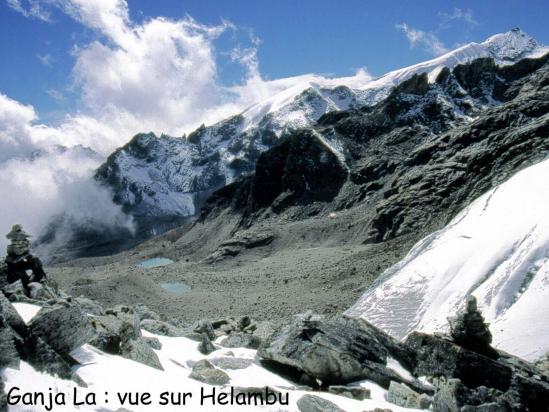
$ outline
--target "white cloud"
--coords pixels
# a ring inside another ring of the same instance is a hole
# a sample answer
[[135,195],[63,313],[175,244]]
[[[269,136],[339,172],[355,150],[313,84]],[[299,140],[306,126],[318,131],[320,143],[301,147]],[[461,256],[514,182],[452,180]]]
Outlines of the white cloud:
[[53,57],[49,54],[47,53],[45,54],[37,54],[37,57],[41,63],[45,66],[51,67],[54,61]]
[[476,26],[480,23],[475,19],[472,10],[468,9],[466,10],[459,8],[454,8],[451,13],[445,12],[440,12],[439,16],[441,20],[441,24],[440,28],[444,28],[449,26],[450,22],[455,21],[462,21],[471,26]]
[[[39,234],[52,217],[64,213],[68,219],[91,224],[95,227],[132,227],[132,220],[123,214],[120,208],[112,203],[108,191],[89,178],[102,159],[89,150],[78,146],[68,149],[55,145],[64,141],[66,136],[79,140],[80,135],[98,130],[95,124],[88,125],[81,119],[75,121],[68,119],[59,129],[37,124],[37,114],[31,106],[25,106],[0,93],[0,199],[2,199],[2,214],[0,220],[0,233],[6,233],[13,223],[22,223],[31,233]],[[7,242],[2,235],[0,239],[0,247],[4,248]]]
[[36,120],[37,116],[32,106],[26,106],[0,93],[0,163],[11,158],[21,156],[33,148],[33,142],[31,136],[30,125],[32,121]]
[[52,99],[59,103],[65,100],[65,97],[63,93],[58,90],[54,89],[47,89],[46,92]]
[[438,38],[437,36],[432,33],[427,32],[417,29],[410,27],[407,23],[403,23],[395,25],[395,27],[406,35],[411,47],[422,46],[424,50],[433,55],[436,56],[446,53],[449,51],[444,45]]
[[43,8],[39,0],[6,0],[9,7],[25,16],[26,17],[44,21],[49,22],[51,21],[51,16],[50,12]]

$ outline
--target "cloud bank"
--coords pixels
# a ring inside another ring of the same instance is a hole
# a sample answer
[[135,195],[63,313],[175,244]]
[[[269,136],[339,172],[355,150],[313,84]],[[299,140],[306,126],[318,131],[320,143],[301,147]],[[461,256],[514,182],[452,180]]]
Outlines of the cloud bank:
[[[61,213],[88,222],[96,227],[131,226],[131,219],[110,201],[110,194],[91,180],[94,170],[111,151],[127,142],[136,133],[146,131],[180,136],[204,123],[210,124],[237,113],[259,100],[264,99],[300,81],[301,77],[271,81],[261,78],[257,56],[258,39],[251,35],[249,47],[236,46],[226,55],[245,70],[240,84],[228,86],[221,84],[218,75],[218,53],[215,47],[215,40],[224,33],[238,30],[233,24],[223,21],[213,26],[203,25],[188,17],[178,20],[156,17],[138,23],[131,20],[127,2],[123,0],[7,0],[8,5],[23,16],[48,22],[54,27],[56,13],[64,13],[94,33],[94,40],[85,44],[74,44],[72,54],[75,58],[69,89],[77,94],[80,107],[55,125],[42,124],[33,106],[12,99],[0,92],[0,195],[3,200],[0,222],[0,234],[6,233],[12,224],[21,223],[32,233],[39,234],[51,218]],[[58,99],[65,97],[59,91],[44,91]],[[6,241],[2,235],[0,247],[4,247]],[[52,64],[52,60],[42,60],[44,64]]]

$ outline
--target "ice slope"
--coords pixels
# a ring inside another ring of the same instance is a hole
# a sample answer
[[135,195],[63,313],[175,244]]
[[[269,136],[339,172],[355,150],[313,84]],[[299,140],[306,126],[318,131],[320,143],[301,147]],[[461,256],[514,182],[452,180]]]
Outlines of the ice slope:
[[413,330],[434,331],[446,331],[448,317],[454,315],[464,302],[466,295],[473,294],[478,298],[479,306],[490,325],[496,347],[529,360],[535,360],[549,351],[549,239],[549,160],[545,160],[518,173],[504,183],[480,197],[458,215],[443,229],[430,235],[417,243],[403,260],[387,270],[347,313],[352,316],[362,317],[400,338]]
[[[161,371],[118,356],[106,354],[89,345],[85,345],[73,351],[72,356],[82,365],[75,368],[75,373],[87,384],[86,388],[78,387],[78,400],[82,401],[88,392],[97,394],[97,406],[73,406],[72,394],[76,384],[72,381],[62,380],[47,374],[38,372],[25,362],[21,362],[19,370],[9,368],[0,370],[0,374],[5,383],[6,394],[12,387],[18,387],[23,391],[38,391],[46,394],[59,392],[67,394],[67,406],[55,406],[54,411],[116,411],[124,406],[117,399],[116,392],[151,393],[153,404],[149,406],[125,406],[133,411],[148,411],[160,409],[164,411],[179,411],[183,409],[197,411],[298,411],[296,403],[305,392],[299,389],[293,384],[254,363],[247,368],[238,370],[224,370],[231,378],[230,385],[236,387],[268,387],[289,393],[289,406],[280,405],[257,407],[252,406],[226,405],[213,407],[209,405],[200,406],[200,391],[202,387],[210,394],[213,387],[189,378],[193,363],[201,359],[210,359],[222,356],[231,356],[254,360],[256,350],[240,348],[220,349],[205,357],[198,350],[198,343],[189,339],[159,336],[143,331],[143,335],[159,338],[163,349],[156,351],[164,369]],[[313,394],[329,400],[349,412],[387,408],[397,412],[409,412],[418,410],[399,407],[384,400],[387,391],[375,384],[365,381],[357,384],[371,389],[372,399],[359,401],[327,393],[316,392]],[[161,393],[167,391],[176,393],[191,392],[192,396],[184,406],[158,406],[157,402]],[[37,306],[16,304],[15,307],[28,322],[40,307]],[[10,406],[9,412],[45,411],[44,407],[21,406]],[[393,367],[398,373],[402,369],[398,362]],[[224,387],[222,391],[230,391],[230,387]],[[107,391],[109,403],[105,402]]]

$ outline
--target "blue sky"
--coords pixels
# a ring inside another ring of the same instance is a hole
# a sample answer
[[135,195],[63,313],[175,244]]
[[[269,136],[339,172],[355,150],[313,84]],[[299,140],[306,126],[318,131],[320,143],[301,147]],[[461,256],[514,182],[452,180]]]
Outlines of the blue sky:
[[[256,50],[260,73],[266,80],[313,72],[337,76],[353,74],[359,67],[365,67],[373,76],[430,58],[434,54],[421,44],[412,47],[403,32],[394,26],[402,23],[436,37],[444,47],[451,49],[464,42],[481,41],[490,35],[518,26],[543,43],[549,43],[547,24],[549,1],[370,1],[350,0],[344,1],[322,0],[233,1],[219,0],[128,0],[129,10],[132,25],[161,16],[176,20],[190,16],[200,24],[216,26],[226,19],[237,28],[225,32],[213,42],[219,83],[228,85],[240,82],[246,73],[242,65],[232,62],[227,53],[236,46],[250,47],[253,35],[261,41]],[[75,50],[104,35],[70,17],[61,8],[45,5],[39,9],[47,17],[32,14],[33,1],[1,0],[0,9],[0,92],[20,102],[33,105],[43,119],[54,119],[80,107],[80,92],[73,87],[73,68],[75,64]],[[23,12],[16,10],[19,3]]]

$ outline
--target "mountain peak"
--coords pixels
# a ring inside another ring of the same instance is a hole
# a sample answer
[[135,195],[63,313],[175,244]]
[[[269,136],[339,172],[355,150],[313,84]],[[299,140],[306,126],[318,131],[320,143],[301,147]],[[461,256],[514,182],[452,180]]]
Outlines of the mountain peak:
[[511,63],[526,57],[536,57],[548,52],[549,47],[540,44],[532,37],[518,27],[516,27],[506,32],[493,35],[483,42],[481,44],[494,58],[499,64]]

